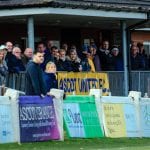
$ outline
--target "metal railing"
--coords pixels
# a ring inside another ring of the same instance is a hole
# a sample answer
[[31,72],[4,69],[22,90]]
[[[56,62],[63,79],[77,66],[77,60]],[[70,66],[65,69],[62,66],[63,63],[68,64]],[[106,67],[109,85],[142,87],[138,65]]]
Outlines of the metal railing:
[[[130,78],[129,76],[130,82],[130,89],[128,90],[136,91],[140,91],[142,94],[143,97],[145,93],[148,93],[149,97],[150,95],[150,71],[133,71],[131,72],[130,73]],[[125,88],[124,90],[124,72],[107,72],[108,74],[110,89],[110,90],[112,93],[112,95],[120,96],[124,96],[125,95],[124,92]]]
[[[132,71],[130,74],[130,86],[131,84],[130,90],[139,91],[141,91],[143,97],[144,93],[148,93],[149,97],[150,95],[150,71]],[[115,96],[124,96],[124,72],[117,72],[113,71],[109,72],[110,71],[106,72],[108,74],[110,89],[112,95]],[[25,74],[26,73],[22,72],[18,74],[8,74],[6,82],[6,86],[8,87],[22,91],[25,91]]]

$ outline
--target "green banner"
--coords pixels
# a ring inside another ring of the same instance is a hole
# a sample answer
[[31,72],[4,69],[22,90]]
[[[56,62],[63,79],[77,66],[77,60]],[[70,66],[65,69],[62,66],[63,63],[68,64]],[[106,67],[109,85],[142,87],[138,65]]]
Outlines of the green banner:
[[90,138],[99,137],[103,137],[103,131],[100,125],[100,123],[96,109],[95,101],[93,96],[68,96],[64,102],[64,106],[63,111],[64,109],[64,118],[65,126],[66,126],[69,137],[73,137]]

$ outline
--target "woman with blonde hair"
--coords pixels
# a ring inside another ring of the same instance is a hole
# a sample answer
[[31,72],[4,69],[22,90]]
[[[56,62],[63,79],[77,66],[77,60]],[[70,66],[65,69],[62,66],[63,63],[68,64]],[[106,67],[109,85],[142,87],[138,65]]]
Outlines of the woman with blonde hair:
[[50,61],[50,63],[49,61],[46,65],[46,68],[44,72],[44,76],[43,74],[44,78],[44,79],[46,86],[46,91],[49,92],[51,88],[58,88],[58,84],[56,72],[57,71],[55,63]]
[[6,53],[5,48],[6,50],[5,46],[1,45],[0,48],[0,85],[5,85],[6,79],[6,75],[8,71],[8,69],[7,65],[5,61],[5,57]]

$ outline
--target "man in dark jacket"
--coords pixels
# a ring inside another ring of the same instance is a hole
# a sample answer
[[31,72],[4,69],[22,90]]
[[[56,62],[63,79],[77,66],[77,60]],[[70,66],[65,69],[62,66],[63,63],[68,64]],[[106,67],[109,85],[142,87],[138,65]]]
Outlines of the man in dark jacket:
[[43,72],[40,66],[41,62],[42,64],[44,60],[44,53],[40,51],[36,50],[35,49],[33,56],[33,61],[30,61],[27,66],[26,71],[26,95],[46,95],[46,88],[45,83],[43,77]]
[[25,69],[28,63],[32,58],[33,56],[33,52],[32,48],[26,48],[22,56],[21,55],[21,59],[25,67]]
[[131,49],[131,59],[130,57],[131,61],[131,69],[134,70],[145,70],[145,66],[146,62],[144,59],[143,60],[141,55],[139,55],[138,51],[138,47],[136,46],[132,46]]
[[66,52],[64,49],[60,49],[59,52],[59,59],[55,59],[55,63],[56,65],[57,71],[66,71],[70,72],[71,71],[71,67],[70,62],[68,59],[67,61]]
[[12,53],[11,58],[10,56],[7,62],[8,70],[10,73],[18,73],[22,71],[25,71],[25,68],[21,59],[21,49],[18,47],[14,47]]

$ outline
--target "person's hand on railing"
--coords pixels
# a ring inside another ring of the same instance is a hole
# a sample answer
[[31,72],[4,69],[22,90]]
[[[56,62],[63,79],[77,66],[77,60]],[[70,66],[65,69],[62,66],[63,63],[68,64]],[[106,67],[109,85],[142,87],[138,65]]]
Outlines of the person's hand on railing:
[[45,95],[42,94],[40,95],[41,99],[44,99]]
[[55,96],[51,94],[49,93],[51,92],[47,92],[47,96],[52,96],[50,97],[55,98]]

